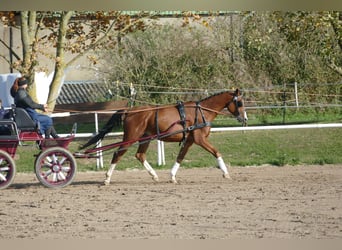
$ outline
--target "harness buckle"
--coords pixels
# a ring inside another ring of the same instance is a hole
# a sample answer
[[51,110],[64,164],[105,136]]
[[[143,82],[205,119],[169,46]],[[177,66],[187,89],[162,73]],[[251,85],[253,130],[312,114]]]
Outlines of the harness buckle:
[[190,126],[186,129],[189,131],[191,131],[195,129],[197,127],[194,125]]

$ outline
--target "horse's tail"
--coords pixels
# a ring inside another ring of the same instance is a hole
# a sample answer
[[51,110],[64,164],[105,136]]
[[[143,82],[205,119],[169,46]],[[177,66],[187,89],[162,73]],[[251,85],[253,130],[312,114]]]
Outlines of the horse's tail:
[[122,116],[125,110],[120,110],[115,113],[112,116],[107,122],[103,128],[101,128],[99,132],[91,138],[90,138],[88,142],[81,146],[80,145],[80,149],[83,149],[98,142],[98,141],[103,139],[105,135],[111,131],[116,125],[121,124],[122,118]]

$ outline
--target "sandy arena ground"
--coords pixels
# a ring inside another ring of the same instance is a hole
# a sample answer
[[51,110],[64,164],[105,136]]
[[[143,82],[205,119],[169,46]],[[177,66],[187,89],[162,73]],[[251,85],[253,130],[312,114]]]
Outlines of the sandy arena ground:
[[232,180],[223,179],[220,170],[213,168],[191,169],[180,169],[177,176],[180,183],[176,185],[169,182],[169,171],[158,170],[160,183],[154,183],[145,170],[114,171],[111,186],[103,186],[104,172],[78,172],[73,183],[65,188],[55,190],[46,188],[37,181],[34,174],[17,174],[14,183],[8,189],[0,190],[0,239],[15,239],[19,238],[32,239],[125,239],[256,239],[260,238],[311,239],[342,239],[342,165],[324,165],[326,166],[244,167],[230,167]]

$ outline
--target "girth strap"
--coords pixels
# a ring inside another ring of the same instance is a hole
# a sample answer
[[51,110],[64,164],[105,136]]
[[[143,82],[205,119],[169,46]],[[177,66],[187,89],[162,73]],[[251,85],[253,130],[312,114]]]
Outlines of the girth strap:
[[159,138],[160,133],[159,122],[158,116],[159,112],[159,109],[156,109],[155,116],[155,120],[157,136]]
[[[195,120],[194,125],[189,127],[188,129],[189,131],[192,130],[202,128],[207,126],[211,126],[211,122],[207,122],[204,115],[202,108],[200,104],[200,102],[196,102],[196,103]],[[200,112],[202,119],[202,123],[198,123],[198,111]]]
[[183,127],[183,137],[180,143],[180,145],[185,142],[186,136],[186,116],[184,108],[184,103],[182,101],[178,101],[177,104],[178,111],[180,116],[180,123]]
[[[211,122],[207,122],[204,115],[203,111],[201,107],[200,102],[196,102],[195,113],[195,120],[193,125],[188,127],[186,127],[186,116],[183,102],[179,101],[178,100],[177,106],[180,116],[180,123],[183,127],[183,137],[180,143],[180,145],[183,144],[186,138],[186,133],[195,129],[199,129],[207,126],[211,126]],[[198,120],[199,113],[200,113],[202,120],[202,121],[200,124]]]

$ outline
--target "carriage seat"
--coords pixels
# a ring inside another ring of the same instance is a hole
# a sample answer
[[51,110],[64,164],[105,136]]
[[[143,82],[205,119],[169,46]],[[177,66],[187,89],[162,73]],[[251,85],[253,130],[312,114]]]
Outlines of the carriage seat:
[[25,109],[16,107],[14,111],[14,120],[16,123],[18,130],[23,131],[39,131],[39,123],[33,120]]

